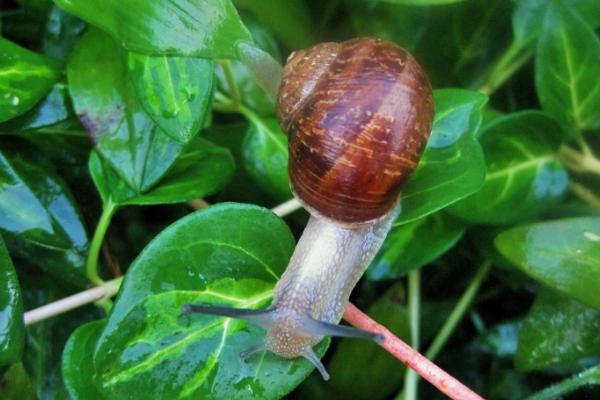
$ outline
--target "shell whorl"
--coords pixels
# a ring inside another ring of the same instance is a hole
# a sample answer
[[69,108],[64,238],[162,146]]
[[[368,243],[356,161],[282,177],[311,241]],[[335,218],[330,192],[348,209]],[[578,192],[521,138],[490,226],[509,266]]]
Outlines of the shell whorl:
[[293,191],[309,210],[334,221],[351,224],[367,222],[381,218],[394,207],[403,184],[416,166],[431,131],[434,109],[430,84],[425,74],[411,55],[391,42],[370,38],[361,38],[339,43],[324,43],[292,54],[284,68],[283,81],[279,91],[277,106],[280,124],[289,136],[289,173]]

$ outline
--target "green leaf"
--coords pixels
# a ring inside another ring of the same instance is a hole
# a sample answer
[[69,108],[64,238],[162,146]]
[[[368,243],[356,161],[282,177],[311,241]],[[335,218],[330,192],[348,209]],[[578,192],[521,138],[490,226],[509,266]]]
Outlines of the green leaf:
[[61,368],[64,383],[71,400],[102,400],[104,398],[96,386],[97,379],[92,358],[96,342],[104,325],[105,320],[99,320],[82,325],[73,332],[65,345],[62,357]]
[[555,1],[549,8],[545,17],[543,31],[538,44],[535,65],[535,83],[540,102],[545,110],[554,116],[567,126],[582,130],[600,128],[600,82],[597,78],[600,74],[600,40],[590,26],[579,16],[560,2]]
[[251,120],[242,145],[242,157],[245,169],[252,180],[258,187],[278,201],[284,201],[292,197],[288,176],[288,141],[275,118],[262,118],[255,116]]
[[[514,38],[515,42],[525,45],[533,41],[539,36],[542,31],[544,20],[541,16],[545,15],[552,2],[547,0],[517,0],[512,20]],[[600,26],[600,9],[597,4],[597,0],[563,0],[563,4],[567,5],[572,9],[577,10],[580,15],[594,28]]]
[[145,111],[139,102],[125,64],[126,53],[109,37],[98,30],[90,29],[77,44],[69,61],[68,70],[69,88],[77,114],[90,133],[98,151],[112,166],[134,191],[142,192],[154,185],[166,172],[184,148],[184,144],[174,140],[161,129]]
[[374,280],[395,279],[405,275],[410,271],[421,268],[439,257],[453,247],[465,232],[466,225],[452,217],[438,213],[401,225],[396,225],[390,230],[382,247],[367,271],[368,278]]
[[466,0],[382,0],[382,1],[393,4],[397,4],[417,6],[433,6],[450,4],[459,3]]
[[98,343],[95,359],[96,363],[111,352],[113,335],[117,334],[121,323],[134,306],[148,296],[173,290],[203,290],[209,283],[225,278],[238,279],[260,279],[274,284],[285,268],[294,247],[294,239],[285,223],[268,210],[255,206],[232,203],[221,203],[193,213],[179,220],[163,231],[146,247],[130,267],[122,285],[117,299]]
[[518,348],[515,359],[515,364],[519,370],[525,372],[549,367],[575,361],[585,357],[600,356],[600,311],[584,305],[577,301],[556,293],[548,289],[543,289],[538,295],[531,309],[524,320],[519,333]]
[[[173,224],[154,239],[131,266],[97,345],[94,361],[105,391],[113,398],[131,397],[133,393],[146,393],[149,389],[159,398],[221,398],[258,396],[262,398],[280,398],[303,380],[313,367],[304,360],[286,360],[265,352],[244,362],[240,359],[239,352],[255,344],[263,338],[264,330],[240,321],[205,315],[181,316],[181,304],[204,302],[235,305],[239,307],[266,307],[271,297],[274,284],[286,266],[294,245],[293,239],[286,225],[269,211],[255,206],[222,203],[189,215]],[[326,340],[319,349],[321,354],[327,344]]]
[[86,23],[73,15],[65,12],[57,6],[53,5],[49,13],[44,33],[42,46],[45,54],[54,58],[65,60],[70,53],[77,39],[86,27]]
[[234,161],[229,151],[206,140],[198,138],[193,140],[167,173],[154,187],[143,193],[137,193],[131,189],[127,185],[117,174],[95,151],[91,153],[89,161],[89,169],[91,175],[104,203],[112,202],[118,205],[143,205],[176,203],[204,197],[220,190],[232,177],[234,166]]
[[294,49],[307,47],[311,45],[311,37],[313,33],[311,23],[311,17],[310,12],[303,0],[287,0],[284,2],[277,0],[263,0],[259,1],[249,0],[235,0],[235,4],[239,7],[251,11],[256,17],[261,24],[271,29],[277,37],[286,47]]
[[543,113],[535,111],[524,111],[498,118],[488,125],[481,134],[480,141],[485,153],[487,173],[483,187],[476,193],[449,208],[449,212],[468,221],[477,223],[500,224],[514,223],[533,218],[557,203],[568,188],[568,176],[556,154],[563,137],[562,129],[554,120]]
[[556,290],[595,308],[600,310],[600,279],[600,218],[589,217],[558,220],[528,225],[511,229],[500,234],[495,240],[495,244],[500,253],[506,257],[524,272],[536,280]]
[[[359,343],[351,339],[343,339],[336,348],[336,350],[328,364],[327,368],[331,376],[331,380],[325,384],[332,398],[361,399],[377,400],[389,398],[400,386],[404,376],[405,368],[402,364],[398,364],[398,360],[372,341],[366,341]],[[397,283],[375,302],[368,310],[368,315],[383,325],[403,340],[410,341],[410,328],[407,309],[404,305],[403,283]],[[357,368],[357,365],[368,365],[368,368]]]
[[0,385],[0,397],[4,400],[38,400],[33,389],[30,379],[25,370],[22,363],[18,363],[11,366],[6,373],[2,376],[0,378],[2,385]]
[[239,41],[251,41],[251,36],[242,23],[230,0],[184,0],[162,1],[131,0],[106,3],[102,0],[56,0],[56,4],[70,13],[74,14],[86,21],[103,29],[120,42],[129,50],[146,54],[192,56],[214,58],[236,58],[234,44]]
[[66,282],[81,286],[87,283],[85,271],[85,259],[88,245],[87,234],[78,208],[69,190],[64,182],[56,173],[53,167],[38,150],[22,140],[14,138],[7,139],[3,138],[0,142],[0,228],[12,254],[24,258],[53,276]]
[[0,122],[6,121],[24,113],[31,108],[42,98],[46,95],[59,76],[58,62],[29,51],[1,37],[0,38]]
[[0,286],[2,289],[0,292],[0,366],[8,365],[15,362],[20,361],[23,349],[25,329],[23,315],[23,307],[20,288],[17,276],[14,267],[7,250],[1,237],[0,238]]
[[[112,398],[130,398],[137,393],[152,393],[155,398],[192,398],[214,399],[259,397],[265,399],[277,399],[283,397],[309,374],[313,367],[308,361],[302,358],[292,360],[284,359],[265,351],[247,360],[242,359],[238,354],[263,340],[264,331],[239,320],[205,315],[181,316],[182,305],[188,303],[218,304],[242,308],[263,308],[267,306],[272,294],[273,282],[224,279],[208,285],[204,290],[190,291],[171,291],[148,297],[131,311],[122,323],[122,327],[112,339],[111,355],[100,360],[97,371],[106,371],[99,376],[104,390]],[[323,354],[324,346],[319,346],[319,353]]]
[[442,89],[434,91],[434,98],[436,106],[436,114],[432,131],[426,150],[417,168],[402,191],[401,200],[402,212],[396,223],[406,223],[433,213],[477,191],[483,183],[485,168],[482,149],[474,136],[481,123],[481,110],[487,100],[486,96],[476,92],[457,89]]
[[34,129],[56,124],[66,119],[72,115],[70,100],[67,86],[63,83],[56,83],[52,88],[49,94],[43,99],[32,109],[20,116],[0,125],[0,132],[11,133]]
[[195,136],[202,126],[212,97],[213,75],[213,63],[209,60],[200,58],[159,56],[153,57],[135,53],[128,53],[129,76],[133,77],[133,83],[139,100],[146,112],[163,131],[177,141],[187,143]]

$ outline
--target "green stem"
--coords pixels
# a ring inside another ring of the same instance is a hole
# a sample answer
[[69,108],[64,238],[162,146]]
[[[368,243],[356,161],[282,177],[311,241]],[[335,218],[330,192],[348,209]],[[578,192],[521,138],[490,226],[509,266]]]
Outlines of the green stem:
[[470,306],[486,276],[487,276],[491,268],[491,264],[489,261],[485,261],[471,280],[467,288],[464,292],[434,340],[425,354],[425,357],[431,360],[434,360],[446,343],[456,328]]
[[[408,278],[408,289],[409,295],[408,302],[411,336],[411,347],[418,351],[420,344],[420,303],[421,299],[420,286],[420,270],[414,270],[409,273]],[[419,376],[413,369],[407,368],[403,393],[398,397],[407,400],[417,400],[418,396],[418,378]]]
[[109,225],[112,217],[118,206],[109,199],[107,203],[104,204],[103,210],[99,221],[93,236],[88,255],[86,267],[86,272],[89,280],[96,285],[101,285],[105,282],[100,277],[98,273],[98,260],[103,240]]
[[582,386],[588,384],[600,384],[600,364],[577,374],[560,382],[538,392],[527,398],[526,400],[550,400],[560,398],[561,396],[573,391]]
[[533,54],[533,49],[529,48],[525,45],[513,41],[506,51],[502,55],[491,71],[486,81],[479,89],[480,92],[490,95],[496,90],[524,65],[529,61]]
[[221,63],[224,73],[229,89],[231,97],[232,103],[236,106],[241,104],[241,98],[238,86],[234,78],[233,72],[229,61]]

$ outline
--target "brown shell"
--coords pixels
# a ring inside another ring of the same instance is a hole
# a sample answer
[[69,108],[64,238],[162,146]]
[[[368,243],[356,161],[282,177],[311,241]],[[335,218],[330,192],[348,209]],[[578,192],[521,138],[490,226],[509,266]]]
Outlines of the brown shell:
[[431,86],[425,73],[409,53],[391,42],[372,38],[359,38],[341,43],[324,43],[292,54],[284,68],[283,81],[279,91],[277,108],[280,124],[289,136],[289,173],[293,191],[308,208],[328,218],[345,223],[359,223],[378,219],[384,215],[396,204],[401,188],[418,163],[430,133],[434,114]]

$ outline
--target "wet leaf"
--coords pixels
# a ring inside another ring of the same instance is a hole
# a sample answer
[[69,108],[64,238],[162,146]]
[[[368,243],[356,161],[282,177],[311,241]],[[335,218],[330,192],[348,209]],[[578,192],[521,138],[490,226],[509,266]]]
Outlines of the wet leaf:
[[37,149],[22,140],[13,138],[0,140],[0,226],[7,244],[13,255],[24,258],[53,276],[71,284],[82,286],[87,282],[85,271],[85,260],[88,244],[87,235],[79,210],[66,184],[55,172],[53,167]]
[[0,292],[0,366],[11,364],[20,361],[23,349],[25,330],[23,316],[23,306],[21,296],[21,292],[17,276],[11,259],[1,237],[0,238],[0,286],[2,289]]
[[56,4],[65,10],[106,31],[115,39],[124,44],[128,50],[147,54],[191,56],[214,58],[236,58],[234,43],[242,40],[251,41],[250,34],[244,26],[230,0],[205,0],[201,1],[187,0],[159,1],[131,0],[107,3],[101,0],[57,0]]
[[600,310],[600,280],[600,218],[586,217],[545,222],[522,226],[510,229],[500,234],[495,240],[495,244],[500,253],[506,257],[524,272],[536,280],[583,303]]
[[548,289],[543,289],[538,295],[531,309],[524,320],[519,333],[518,349],[516,354],[515,363],[518,369],[522,371],[537,370],[578,360],[585,357],[600,356],[600,311]]
[[535,82],[538,95],[543,108],[566,125],[580,130],[600,128],[600,116],[597,111],[600,107],[600,83],[597,78],[600,74],[600,40],[592,28],[579,16],[560,2],[553,2],[546,13],[543,31],[539,41],[536,56]]
[[396,222],[398,224],[409,222],[433,213],[471,194],[479,189],[483,182],[485,170],[483,155],[475,136],[481,122],[481,109],[487,100],[486,96],[472,91],[453,89],[443,89],[434,91],[434,98],[436,105],[436,114],[432,131],[427,148],[417,168],[402,191],[401,200],[402,211]]
[[0,122],[9,120],[29,110],[42,98],[47,94],[59,75],[58,62],[32,52],[13,43],[6,39],[0,37]]
[[493,224],[504,224],[515,223],[536,217],[559,201],[567,189],[569,180],[566,170],[558,160],[557,151],[563,137],[563,131],[555,121],[545,114],[537,111],[523,111],[499,118],[490,123],[482,132],[480,139],[485,155],[487,172],[484,185],[478,192],[455,204],[448,209],[450,213],[471,222]]
[[200,198],[217,192],[230,180],[233,173],[234,163],[229,151],[206,140],[200,138],[193,140],[177,160],[166,175],[152,188],[142,193],[135,193],[96,152],[92,152],[89,162],[89,169],[96,186],[104,203],[112,202],[118,205],[143,205],[177,203]]
[[405,224],[395,225],[389,233],[382,247],[366,272],[369,279],[377,280],[398,278],[405,275],[410,271],[420,268],[436,259],[455,245],[465,232],[466,225],[452,217],[438,213]]

